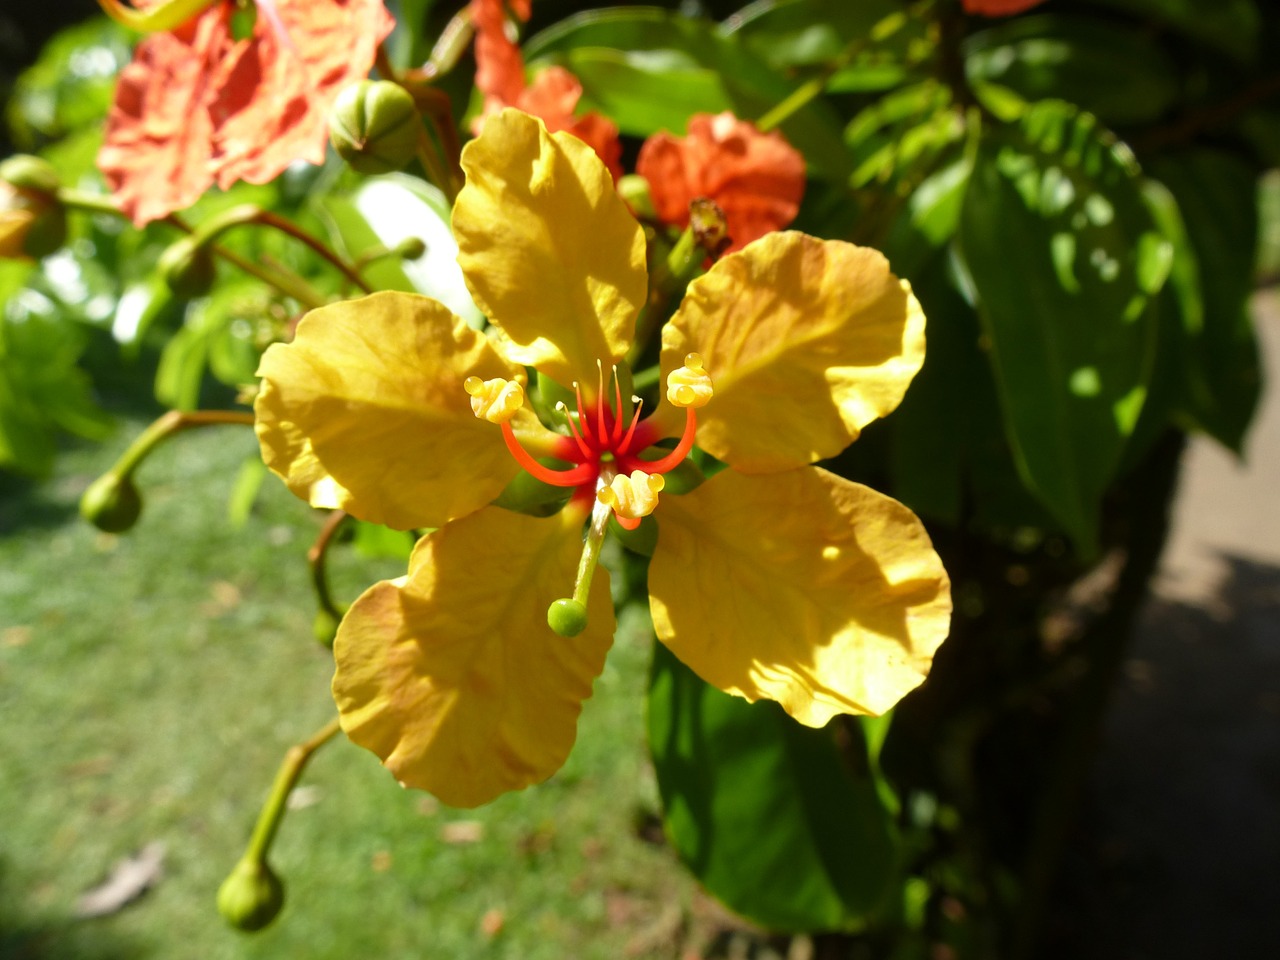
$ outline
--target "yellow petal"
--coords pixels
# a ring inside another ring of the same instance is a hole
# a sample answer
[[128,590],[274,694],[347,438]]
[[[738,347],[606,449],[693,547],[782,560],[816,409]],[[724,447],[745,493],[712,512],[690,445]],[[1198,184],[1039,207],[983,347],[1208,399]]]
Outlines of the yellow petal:
[[437,526],[488,504],[518,472],[497,428],[474,417],[463,384],[468,376],[513,378],[520,372],[504,361],[487,341],[436,301],[412,294],[389,292],[321,307],[302,318],[292,343],[273,345],[264,355],[258,372],[265,384],[256,401],[257,430],[265,461],[300,496],[315,504],[327,488],[316,482],[326,476],[344,492],[340,506],[362,519],[402,529]]
[[571,592],[582,544],[582,513],[570,511],[541,520],[490,507],[439,529],[418,543],[407,577],[376,584],[358,599],[341,623],[334,646],[337,667],[333,687],[343,727],[353,741],[373,751],[403,784],[430,791],[449,805],[471,807],[550,777],[563,763],[573,745],[579,712],[603,666],[615,626],[607,572],[598,568],[589,596],[587,630],[570,640],[554,634],[545,622],[548,604]]
[[707,274],[692,283],[680,308],[662,332],[662,379],[692,353],[699,353],[715,387],[714,399],[698,412],[698,444],[713,455],[746,472],[769,472],[803,465],[837,454],[856,438],[865,425],[895,409],[924,358],[924,316],[908,285],[894,276],[880,252],[839,241],[822,241],[797,232],[773,233],[720,260]]
[[623,358],[632,343],[636,316],[648,293],[643,232],[614,190],[612,178],[593,150],[570,133],[549,134],[541,121],[514,110],[506,110],[487,121],[480,136],[467,145],[461,157],[467,181],[453,209],[453,229],[459,245],[459,262],[476,304],[505,331],[504,353],[515,362],[535,367],[564,385],[581,380],[585,390],[595,392],[598,360],[607,366]]
[[882,714],[924,679],[935,651],[948,634],[951,606],[949,579],[920,521],[899,502],[819,468],[806,468],[753,477],[726,470],[685,496],[666,497],[659,512],[659,538],[649,572],[652,615],[658,638],[708,683],[749,700],[775,699],[800,723],[820,727],[836,713]]
[[284,408],[276,394],[276,386],[269,381],[263,381],[255,402],[256,416],[255,430],[259,439],[262,456],[266,465],[284,479],[289,489],[316,508],[325,509],[347,509],[352,497],[327,472],[316,457],[307,437],[297,425],[283,417]]

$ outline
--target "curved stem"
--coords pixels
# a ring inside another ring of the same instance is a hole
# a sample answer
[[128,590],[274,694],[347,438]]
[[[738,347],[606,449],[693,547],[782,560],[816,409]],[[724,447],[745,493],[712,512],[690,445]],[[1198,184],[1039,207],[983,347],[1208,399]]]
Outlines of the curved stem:
[[112,472],[121,477],[130,475],[158,444],[169,437],[183,430],[195,427],[223,425],[254,425],[255,420],[253,412],[225,410],[186,411],[171,410],[154,421],[138,436],[112,468]]
[[343,613],[334,602],[329,587],[327,573],[327,555],[336,535],[349,516],[344,510],[334,510],[326,519],[316,540],[308,551],[307,558],[311,570],[312,580],[319,606],[336,621],[342,619]]
[[335,717],[307,739],[289,748],[281,764],[267,800],[264,805],[245,853],[245,858],[257,862],[263,862],[283,818],[288,797],[313,754],[341,730],[339,719]]

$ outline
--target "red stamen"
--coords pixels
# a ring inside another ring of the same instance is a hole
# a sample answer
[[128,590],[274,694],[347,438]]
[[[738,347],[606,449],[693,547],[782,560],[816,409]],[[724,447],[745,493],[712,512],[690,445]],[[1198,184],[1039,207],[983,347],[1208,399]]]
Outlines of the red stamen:
[[598,372],[598,385],[596,405],[596,410],[598,425],[599,444],[603,445],[606,441],[608,436],[605,419],[606,404],[604,400],[604,385],[602,364],[597,360]]
[[568,470],[554,470],[539,463],[520,445],[509,422],[505,422],[501,425],[505,442],[509,451],[519,464],[530,474],[540,480],[551,485],[565,487],[575,487],[594,479],[597,467],[586,462]]
[[640,399],[635,410],[630,424],[624,437],[621,442],[615,444],[615,453],[619,456],[626,456],[630,450],[632,441],[636,433],[637,425],[640,421],[640,415],[643,405],[643,399]]
[[615,396],[615,414],[612,435],[612,440],[616,451],[621,434],[623,414],[622,395],[615,365],[614,370]]
[[579,418],[579,425],[583,435],[586,440],[593,448],[599,445],[590,428],[590,421],[584,410],[580,384],[575,381],[574,386],[575,390],[577,410]]
[[628,473],[637,468],[649,474],[662,474],[668,472],[681,464],[693,447],[696,431],[696,416],[693,407],[686,407],[686,425],[682,436],[676,447],[665,456],[657,460],[649,461],[636,457],[627,457],[625,462],[620,461],[622,468]]
[[573,439],[576,443],[581,455],[585,458],[591,458],[593,455],[593,451],[587,444],[578,430],[567,408],[563,407],[563,411]]

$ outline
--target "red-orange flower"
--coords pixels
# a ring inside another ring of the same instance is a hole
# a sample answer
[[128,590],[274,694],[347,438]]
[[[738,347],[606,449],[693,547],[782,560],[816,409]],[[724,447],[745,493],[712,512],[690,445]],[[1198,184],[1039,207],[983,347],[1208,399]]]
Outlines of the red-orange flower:
[[777,132],[762,133],[752,124],[726,112],[718,115],[698,114],[689,119],[687,136],[681,139],[665,132],[653,135],[641,146],[636,171],[648,181],[656,214],[663,222],[684,228],[689,224],[689,204],[696,198],[705,197],[716,203],[725,215],[731,244],[726,252],[736,251],[767,233],[786,227],[796,216],[805,186],[805,165],[802,156]]
[[[590,113],[578,117],[574,115],[583,90],[580,83],[568,70],[555,66],[542,70],[530,85],[526,80],[523,58],[519,49],[507,34],[503,0],[471,0],[470,13],[476,36],[476,87],[484,97],[483,111],[473,124],[473,132],[478,133],[487,117],[507,107],[514,107],[543,120],[550,132],[567,131],[592,147],[616,181],[621,175],[621,148],[617,126],[600,114]],[[531,0],[508,0],[512,13],[521,20],[527,20],[531,14]]]
[[229,23],[235,6],[228,0],[213,5],[175,31],[151,34],[140,43],[132,63],[122,71],[98,163],[122,208],[139,226],[191,205],[214,183],[225,189],[237,181],[268,183],[295,160],[322,163],[327,135],[327,113],[341,88],[367,76],[379,45],[395,24],[380,0],[273,0],[273,11],[260,10],[251,37],[235,40]]
[[1007,16],[1022,12],[1044,2],[1044,0],[963,0],[964,9],[969,13],[992,17]]

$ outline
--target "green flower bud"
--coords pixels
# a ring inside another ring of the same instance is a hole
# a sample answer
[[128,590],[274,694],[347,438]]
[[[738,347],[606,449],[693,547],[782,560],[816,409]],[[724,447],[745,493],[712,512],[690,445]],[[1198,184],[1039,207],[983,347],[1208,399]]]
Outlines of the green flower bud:
[[332,648],[340,621],[326,610],[320,609],[313,620],[313,635],[316,641],[327,648]]
[[547,621],[552,630],[560,636],[570,638],[581,634],[587,625],[587,610],[581,602],[570,598],[563,598],[553,602],[549,607],[547,613]]
[[176,296],[186,299],[202,296],[212,288],[216,274],[216,267],[212,251],[193,237],[188,236],[177,240],[164,251],[157,264],[158,271],[166,283]]
[[130,476],[108,472],[99,477],[87,488],[80,501],[79,508],[83,518],[105,532],[120,533],[130,529],[138,520],[142,507],[142,499]]
[[284,901],[284,888],[281,880],[265,861],[246,858],[240,861],[219,887],[216,904],[220,914],[233,927],[248,932],[260,930],[272,922],[280,912]]
[[0,162],[0,180],[22,190],[47,195],[52,198],[61,187],[61,181],[54,167],[41,158],[29,155],[17,155]]
[[358,172],[369,174],[383,173],[401,169],[414,157],[422,130],[419,116],[412,96],[402,87],[392,82],[364,80],[343,89],[339,94],[330,115],[330,140],[338,154]]
[[0,258],[9,259],[43,257],[61,248],[65,241],[67,232],[66,214],[56,195],[60,185],[56,172],[49,164],[37,157],[20,155],[0,163]]
[[637,218],[652,220],[658,218],[652,202],[649,183],[644,177],[637,174],[627,174],[620,178],[617,185],[618,193],[631,209]]

